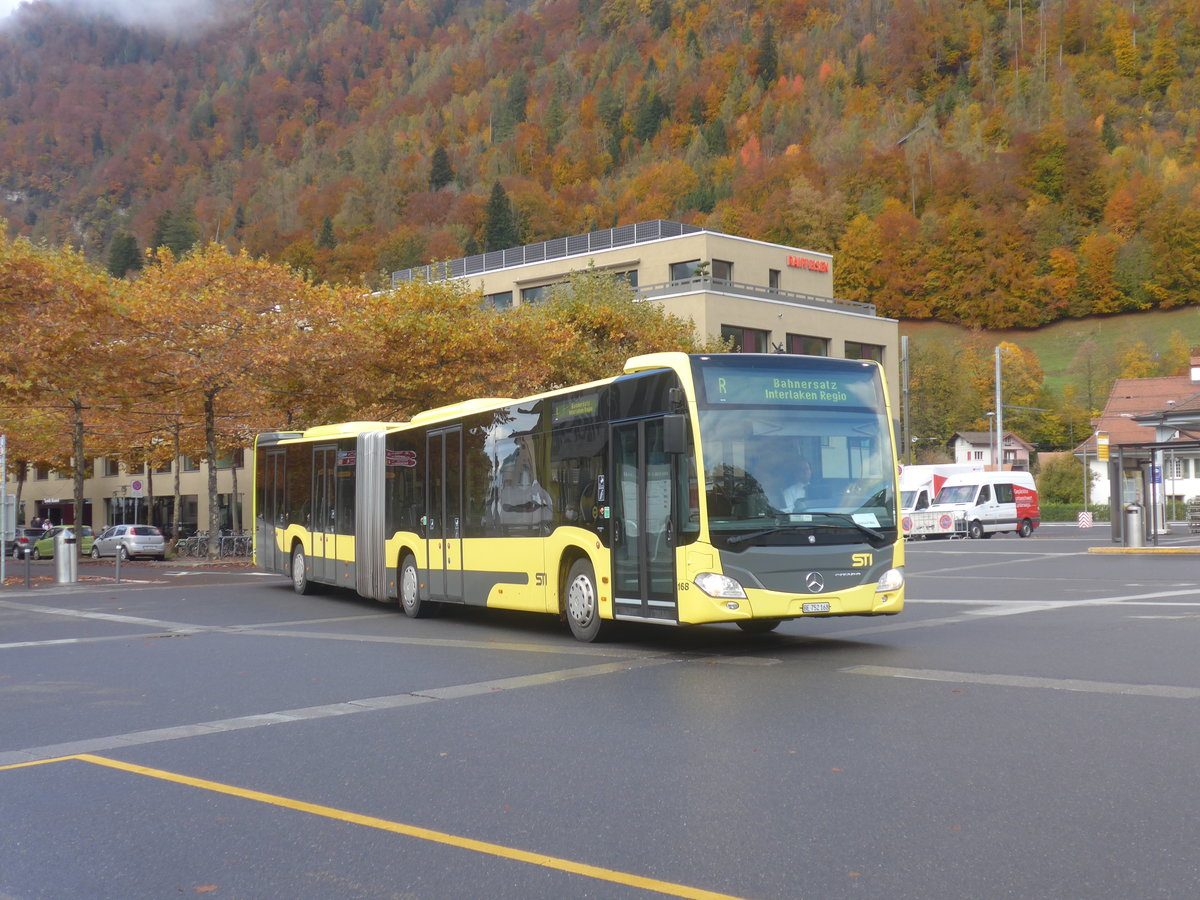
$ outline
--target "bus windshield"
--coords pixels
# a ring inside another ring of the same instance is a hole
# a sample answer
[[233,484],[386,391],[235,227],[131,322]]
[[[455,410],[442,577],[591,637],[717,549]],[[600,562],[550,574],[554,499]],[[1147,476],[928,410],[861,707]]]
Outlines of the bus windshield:
[[895,466],[888,419],[875,370],[839,361],[762,356],[750,371],[703,372],[699,416],[709,531],[717,545],[740,546],[747,534],[761,535],[775,545],[858,543],[894,538],[896,526]]

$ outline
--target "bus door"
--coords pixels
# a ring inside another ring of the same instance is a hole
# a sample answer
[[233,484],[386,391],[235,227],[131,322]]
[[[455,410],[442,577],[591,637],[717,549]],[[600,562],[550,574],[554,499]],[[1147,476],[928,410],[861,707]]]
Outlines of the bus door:
[[335,525],[336,509],[336,445],[316,446],[313,451],[313,517],[311,527],[312,547],[309,555],[313,581],[337,584],[336,539]]
[[674,549],[675,533],[672,505],[674,467],[671,455],[664,451],[663,420],[658,418],[613,425],[611,445],[613,449],[613,578],[616,615],[677,620]]
[[287,568],[283,558],[283,552],[278,548],[277,528],[283,527],[286,498],[286,450],[278,449],[265,452],[263,469],[260,474],[264,481],[258,493],[263,505],[258,512],[257,556],[256,565],[269,571],[286,572]]
[[426,481],[428,493],[426,508],[427,565],[430,599],[463,603],[462,531],[463,515],[462,428],[457,426],[428,434],[426,458],[428,469]]

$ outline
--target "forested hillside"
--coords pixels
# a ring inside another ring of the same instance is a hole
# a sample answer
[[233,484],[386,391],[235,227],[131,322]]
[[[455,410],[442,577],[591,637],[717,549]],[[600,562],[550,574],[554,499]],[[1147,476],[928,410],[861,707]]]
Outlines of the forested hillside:
[[498,184],[515,210],[522,242],[658,217],[835,253],[838,295],[875,302],[884,314],[998,327],[1033,326],[1061,318],[1200,303],[1200,4],[1193,0],[564,0],[458,2],[448,0],[256,0],[229,6],[220,24],[179,34],[119,25],[36,2],[19,10],[0,37],[0,213],[19,234],[79,246],[94,261],[120,259],[116,249],[212,240],[301,266],[328,280],[356,280],[410,265],[489,249],[488,202]]

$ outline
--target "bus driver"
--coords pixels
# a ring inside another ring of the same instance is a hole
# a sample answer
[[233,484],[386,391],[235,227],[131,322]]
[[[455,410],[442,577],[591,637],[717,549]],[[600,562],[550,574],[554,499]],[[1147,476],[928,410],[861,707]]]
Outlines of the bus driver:
[[802,457],[796,463],[796,481],[783,491],[784,510],[790,512],[798,512],[803,510],[812,496],[812,467],[808,460]]

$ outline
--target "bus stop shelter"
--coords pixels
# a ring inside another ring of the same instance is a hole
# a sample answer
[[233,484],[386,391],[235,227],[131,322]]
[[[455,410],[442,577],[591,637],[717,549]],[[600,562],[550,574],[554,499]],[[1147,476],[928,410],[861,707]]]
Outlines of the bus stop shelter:
[[1172,452],[1185,451],[1191,454],[1200,453],[1200,441],[1173,441],[1115,445],[1111,447],[1108,465],[1110,515],[1112,539],[1114,543],[1138,545],[1137,536],[1126,534],[1126,508],[1136,502],[1143,510],[1140,520],[1144,529],[1143,542],[1157,545],[1159,536],[1167,533],[1167,499],[1164,482],[1164,461]]

